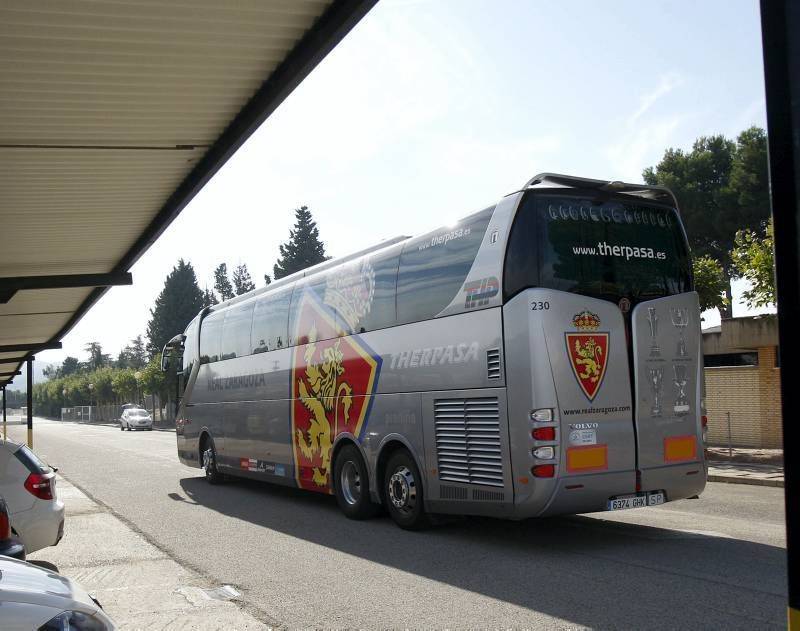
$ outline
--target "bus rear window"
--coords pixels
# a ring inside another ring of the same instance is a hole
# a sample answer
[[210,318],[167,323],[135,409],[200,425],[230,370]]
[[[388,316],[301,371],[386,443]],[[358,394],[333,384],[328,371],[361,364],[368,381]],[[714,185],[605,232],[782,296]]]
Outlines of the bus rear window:
[[506,256],[504,291],[507,300],[526,287],[543,287],[617,301],[624,296],[633,302],[685,292],[691,290],[691,274],[688,252],[682,228],[676,212],[666,207],[608,199],[600,200],[576,196],[547,196],[529,193],[522,203],[514,223]]

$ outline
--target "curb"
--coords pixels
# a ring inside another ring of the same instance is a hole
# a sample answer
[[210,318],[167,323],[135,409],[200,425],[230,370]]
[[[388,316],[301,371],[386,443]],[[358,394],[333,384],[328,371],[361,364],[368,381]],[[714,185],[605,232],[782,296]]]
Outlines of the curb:
[[709,474],[706,481],[715,482],[761,486],[784,488],[784,480],[772,480],[721,475]]

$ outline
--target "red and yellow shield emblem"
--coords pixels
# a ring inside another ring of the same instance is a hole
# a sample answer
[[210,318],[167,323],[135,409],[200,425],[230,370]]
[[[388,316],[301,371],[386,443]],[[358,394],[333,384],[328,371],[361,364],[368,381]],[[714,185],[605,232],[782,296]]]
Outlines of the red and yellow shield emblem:
[[583,392],[590,401],[594,399],[602,383],[606,371],[609,343],[609,332],[597,332],[600,326],[600,320],[598,316],[588,311],[574,315],[573,324],[579,331],[565,333],[567,352],[573,372]]
[[298,344],[293,348],[292,379],[292,436],[296,480],[300,488],[331,493],[331,451],[336,438],[340,433],[347,432],[359,439],[364,431],[382,360],[356,335],[338,338],[335,316],[307,291],[299,308],[296,323],[296,337]]

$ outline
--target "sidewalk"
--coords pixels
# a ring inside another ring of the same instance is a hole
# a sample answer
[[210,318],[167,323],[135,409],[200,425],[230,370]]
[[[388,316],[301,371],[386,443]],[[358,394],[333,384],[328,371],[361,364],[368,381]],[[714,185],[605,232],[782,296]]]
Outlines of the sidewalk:
[[60,573],[76,581],[97,598],[119,629],[150,629],[245,630],[270,628],[243,611],[234,602],[238,595],[234,586],[212,584],[207,578],[179,564],[103,506],[94,501],[59,475],[57,493],[66,506],[65,536],[58,546],[46,548],[29,555],[29,560],[46,561],[55,565]]
[[709,460],[708,481],[741,484],[778,487],[784,488],[783,454],[781,450],[733,448],[730,452],[728,448],[713,447],[709,450]]

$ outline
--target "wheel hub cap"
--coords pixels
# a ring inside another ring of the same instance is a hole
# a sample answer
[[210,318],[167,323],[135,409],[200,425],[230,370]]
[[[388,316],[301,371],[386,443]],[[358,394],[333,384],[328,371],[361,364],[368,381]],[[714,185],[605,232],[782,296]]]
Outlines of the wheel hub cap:
[[356,466],[353,462],[347,461],[342,468],[341,474],[340,485],[344,499],[350,505],[355,505],[360,501],[361,495],[361,489],[360,476]]
[[388,488],[389,499],[393,506],[401,510],[412,510],[416,502],[416,487],[412,472],[404,466],[397,469],[390,478]]

